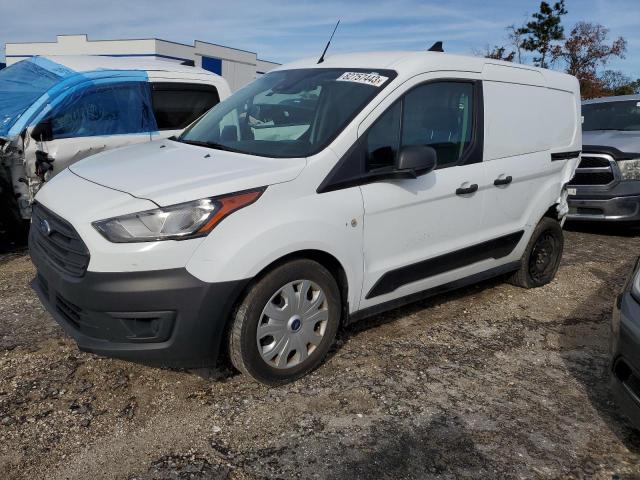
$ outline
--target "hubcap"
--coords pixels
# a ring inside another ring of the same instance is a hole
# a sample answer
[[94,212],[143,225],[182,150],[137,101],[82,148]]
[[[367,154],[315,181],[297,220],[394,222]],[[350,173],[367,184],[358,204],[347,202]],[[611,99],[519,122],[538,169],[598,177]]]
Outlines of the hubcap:
[[325,294],[319,286],[310,280],[298,280],[287,284],[280,288],[271,298],[264,308],[258,324],[256,337],[258,349],[264,361],[273,367],[283,369],[295,367],[306,360],[319,345],[325,333],[329,317],[328,304]]

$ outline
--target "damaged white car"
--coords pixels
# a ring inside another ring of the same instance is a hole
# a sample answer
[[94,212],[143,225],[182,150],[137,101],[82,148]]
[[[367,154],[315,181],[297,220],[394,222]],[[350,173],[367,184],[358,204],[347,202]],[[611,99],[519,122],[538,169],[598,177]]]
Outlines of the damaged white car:
[[76,161],[102,151],[159,138],[166,138],[176,134],[230,94],[229,86],[223,78],[205,70],[166,61],[84,56],[32,57],[0,70],[0,233],[20,232],[31,216],[31,205],[35,195],[44,182]]

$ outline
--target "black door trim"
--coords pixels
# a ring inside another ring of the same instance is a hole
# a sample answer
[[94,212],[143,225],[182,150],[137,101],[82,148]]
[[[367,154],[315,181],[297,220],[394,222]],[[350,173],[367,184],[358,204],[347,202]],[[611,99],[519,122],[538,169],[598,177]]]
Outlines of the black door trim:
[[429,289],[392,300],[355,312],[349,316],[348,321],[349,324],[411,303],[438,295],[481,282],[486,280],[513,272],[519,269],[521,265],[520,261],[515,261],[457,280]]
[[523,236],[523,230],[503,236],[468,247],[446,254],[392,270],[382,275],[367,294],[365,298],[368,299],[392,292],[404,285],[421,280],[488,259],[498,259],[509,255],[515,248]]

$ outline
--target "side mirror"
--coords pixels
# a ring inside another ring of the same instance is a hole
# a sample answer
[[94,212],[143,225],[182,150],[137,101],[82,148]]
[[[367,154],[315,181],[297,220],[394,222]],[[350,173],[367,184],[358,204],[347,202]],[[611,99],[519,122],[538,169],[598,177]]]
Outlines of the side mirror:
[[437,164],[437,153],[434,148],[427,146],[421,146],[406,146],[401,149],[396,162],[396,170],[402,172],[409,172],[416,177],[430,172],[436,168]]
[[31,138],[37,141],[51,141],[53,138],[52,124],[50,119],[41,122],[36,125],[33,129],[31,133]]

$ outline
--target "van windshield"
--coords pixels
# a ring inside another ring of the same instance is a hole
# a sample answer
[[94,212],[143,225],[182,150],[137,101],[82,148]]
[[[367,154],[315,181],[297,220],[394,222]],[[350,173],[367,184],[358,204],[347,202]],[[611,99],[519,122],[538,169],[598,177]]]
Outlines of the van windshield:
[[0,136],[6,136],[13,125],[24,112],[40,97],[63,77],[29,60],[19,62],[0,71]]
[[335,138],[355,115],[397,75],[391,70],[371,70],[314,68],[272,72],[258,79],[216,106],[184,133],[178,141],[255,155],[274,157],[305,157],[317,153]]
[[633,100],[629,101],[615,101],[582,105],[582,111],[584,118],[583,131],[609,130],[626,131],[640,131],[640,100]]

